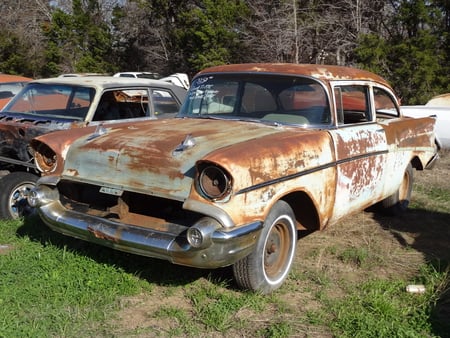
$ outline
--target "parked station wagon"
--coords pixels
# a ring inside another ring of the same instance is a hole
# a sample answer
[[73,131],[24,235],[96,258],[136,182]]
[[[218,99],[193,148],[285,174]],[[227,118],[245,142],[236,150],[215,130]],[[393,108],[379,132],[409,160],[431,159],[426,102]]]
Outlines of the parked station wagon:
[[29,200],[46,224],[58,232],[127,252],[167,260],[176,264],[202,268],[215,268],[232,265],[235,279],[240,287],[267,294],[280,287],[287,277],[293,262],[298,234],[323,229],[350,214],[376,204],[393,214],[403,211],[410,200],[414,169],[431,168],[437,157],[433,131],[435,120],[430,117],[418,119],[402,117],[394,91],[381,77],[366,71],[338,66],[284,64],[243,64],[212,67],[196,74],[178,118],[126,124],[76,132],[55,133],[36,138],[32,143],[36,164],[43,174]]
[[118,78],[109,76],[79,76],[77,77],[64,77],[36,80],[28,83],[0,112],[0,176],[4,176],[0,181],[0,218],[17,218],[27,214],[31,211],[26,201],[26,195],[33,187],[39,176],[33,161],[33,155],[28,143],[36,136],[53,131],[85,127],[91,125],[115,123],[119,121],[151,119],[176,115],[186,94],[186,90],[164,81],[143,79]]

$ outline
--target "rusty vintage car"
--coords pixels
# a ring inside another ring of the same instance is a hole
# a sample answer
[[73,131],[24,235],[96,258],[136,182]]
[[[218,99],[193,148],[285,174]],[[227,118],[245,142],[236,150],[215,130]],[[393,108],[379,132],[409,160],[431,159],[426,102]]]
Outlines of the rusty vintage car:
[[44,172],[28,199],[47,225],[58,232],[127,252],[166,260],[181,265],[204,268],[215,268],[232,265],[234,277],[240,287],[268,294],[281,286],[291,267],[299,234],[322,229],[348,215],[378,203],[381,209],[395,213],[405,210],[410,199],[414,169],[431,168],[438,157],[433,132],[435,120],[430,117],[418,119],[402,117],[395,94],[387,83],[377,75],[357,69],[334,66],[286,64],[243,64],[220,66],[206,69],[195,76],[179,115],[173,119],[126,124],[63,134],[44,135],[32,141],[37,167]]
[[0,188],[0,218],[17,218],[31,211],[26,201],[26,195],[34,185],[39,176],[33,161],[33,154],[29,144],[30,140],[39,135],[53,131],[84,127],[92,125],[115,123],[118,121],[152,119],[164,116],[172,116],[177,113],[186,95],[185,89],[166,82],[157,80],[119,78],[108,76],[86,76],[82,77],[64,77],[36,80],[28,83],[3,109],[0,113]]

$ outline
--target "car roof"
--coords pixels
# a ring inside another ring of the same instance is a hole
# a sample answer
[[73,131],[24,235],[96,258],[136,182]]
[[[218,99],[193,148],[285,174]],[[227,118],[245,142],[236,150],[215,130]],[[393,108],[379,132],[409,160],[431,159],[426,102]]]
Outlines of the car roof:
[[41,79],[32,81],[31,83],[56,84],[69,85],[74,85],[83,86],[94,87],[98,89],[104,89],[115,88],[123,86],[148,86],[164,88],[180,88],[168,82],[153,79],[139,78],[118,77],[108,76],[88,76],[84,77],[62,77]]
[[366,80],[380,83],[390,88],[390,85],[381,77],[371,72],[355,68],[342,66],[314,64],[299,64],[277,63],[250,63],[246,64],[236,64],[216,66],[204,69],[197,74],[196,77],[206,73],[262,73],[284,75],[299,75],[312,77],[327,82],[337,80]]
[[27,82],[33,80],[32,78],[24,77],[24,76],[5,74],[1,74],[0,72],[0,82],[4,83],[15,82]]

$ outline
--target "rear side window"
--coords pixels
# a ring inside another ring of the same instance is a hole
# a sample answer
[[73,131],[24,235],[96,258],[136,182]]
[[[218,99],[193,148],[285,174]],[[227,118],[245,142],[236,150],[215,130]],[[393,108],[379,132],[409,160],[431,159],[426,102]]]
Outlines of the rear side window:
[[375,107],[377,116],[380,115],[392,115],[398,117],[399,113],[393,97],[385,90],[381,88],[375,87],[373,88]]
[[370,104],[369,87],[361,85],[345,85],[341,86],[336,86],[334,89],[338,122],[340,124],[348,124],[369,122],[372,121],[372,114]]

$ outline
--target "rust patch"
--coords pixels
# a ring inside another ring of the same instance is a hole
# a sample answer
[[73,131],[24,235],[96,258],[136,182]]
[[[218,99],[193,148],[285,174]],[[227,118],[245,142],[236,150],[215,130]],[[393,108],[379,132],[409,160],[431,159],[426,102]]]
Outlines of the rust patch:
[[391,120],[386,124],[382,124],[382,125],[386,132],[387,144],[397,144],[398,147],[423,147],[425,146],[432,147],[434,143],[434,133],[433,128],[435,124],[435,119],[430,117],[426,117],[422,118],[402,118]]
[[92,233],[95,237],[99,239],[106,240],[118,243],[118,239],[115,237],[104,233],[97,229],[93,229],[95,228],[91,226],[88,226],[87,229],[90,233]]

